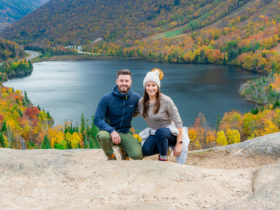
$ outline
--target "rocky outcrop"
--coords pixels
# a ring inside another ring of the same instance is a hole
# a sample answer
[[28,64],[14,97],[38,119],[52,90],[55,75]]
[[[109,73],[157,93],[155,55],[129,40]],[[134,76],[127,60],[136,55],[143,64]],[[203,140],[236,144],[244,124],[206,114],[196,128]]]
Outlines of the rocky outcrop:
[[244,200],[226,205],[222,208],[226,210],[231,209],[279,209],[280,203],[280,162],[272,165],[267,165],[257,170],[253,173],[252,186],[252,194],[250,195]]
[[237,144],[233,144],[223,147],[218,147],[214,148],[214,150],[219,151],[227,151],[231,153],[236,155],[240,154],[250,156],[264,156],[262,157],[268,156],[276,159],[280,157],[280,132],[276,133],[275,133],[249,140]]
[[[191,152],[186,165],[180,165],[174,162],[161,162],[148,159],[141,161],[107,161],[101,150],[22,150],[0,149],[0,209],[110,209],[200,209],[204,208],[219,209],[276,209],[280,201],[280,170],[280,164],[277,158],[278,151],[267,149],[262,151],[273,151],[274,162],[266,162],[266,165],[246,168],[217,168],[192,165],[188,165],[193,157]],[[226,147],[232,159],[239,157],[245,151],[250,151],[246,156],[261,154],[258,144],[263,144],[263,148],[270,144],[271,149],[275,147],[273,138],[277,140],[279,134],[275,134],[253,145],[256,149],[246,148],[247,142],[239,144],[237,151],[242,151],[237,155],[230,146]],[[219,148],[214,151],[220,153],[226,152]],[[259,139],[249,141],[259,141]]]

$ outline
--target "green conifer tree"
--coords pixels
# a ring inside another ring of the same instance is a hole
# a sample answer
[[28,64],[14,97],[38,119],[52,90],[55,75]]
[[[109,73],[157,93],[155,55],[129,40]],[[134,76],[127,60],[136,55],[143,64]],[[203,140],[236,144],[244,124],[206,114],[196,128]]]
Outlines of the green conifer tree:
[[85,131],[85,120],[83,112],[81,115],[81,126],[80,131],[83,135]]
[[0,147],[4,147],[5,148],[6,147],[4,139],[2,132],[0,132]]
[[94,148],[94,144],[93,139],[90,135],[89,140],[89,148],[92,149]]
[[18,111],[18,112],[21,118],[23,116],[22,112],[19,108]]
[[83,148],[88,149],[89,147],[89,143],[88,138],[85,138],[84,141]]
[[44,137],[43,143],[42,141],[41,149],[50,149],[51,148],[50,143],[50,141],[48,137],[47,136],[46,134]]
[[8,131],[7,130],[7,128],[6,121],[3,121],[2,128],[2,132]]

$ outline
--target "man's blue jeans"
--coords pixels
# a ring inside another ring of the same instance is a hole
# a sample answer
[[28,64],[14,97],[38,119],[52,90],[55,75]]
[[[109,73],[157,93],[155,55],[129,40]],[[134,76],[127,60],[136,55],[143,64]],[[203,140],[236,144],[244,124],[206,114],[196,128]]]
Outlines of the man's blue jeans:
[[158,153],[162,156],[166,156],[167,154],[168,148],[169,146],[173,146],[174,147],[176,145],[177,137],[175,136],[171,133],[169,128],[161,128],[156,131],[155,135],[150,135],[146,140],[142,148],[143,155],[146,156],[150,156]]

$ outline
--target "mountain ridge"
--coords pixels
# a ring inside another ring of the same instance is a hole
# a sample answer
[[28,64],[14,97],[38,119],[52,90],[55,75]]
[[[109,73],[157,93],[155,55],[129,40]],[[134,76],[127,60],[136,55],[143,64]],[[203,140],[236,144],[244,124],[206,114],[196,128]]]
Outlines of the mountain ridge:
[[69,42],[76,43],[84,43],[89,42],[101,37],[106,40],[129,39],[133,40],[149,36],[157,32],[165,31],[187,23],[186,31],[191,31],[206,26],[231,12],[248,3],[251,0],[235,0],[228,2],[223,1],[205,0],[196,1],[188,0],[171,0],[133,1],[131,0],[127,1],[121,0],[117,2],[110,0],[99,1],[81,0],[80,1],[60,0],[54,1],[52,0],[38,10],[33,12],[16,23],[4,31],[3,36],[10,37],[14,40],[25,43],[29,43],[43,39],[53,42],[65,43]]
[[4,29],[6,27],[13,23],[32,11],[36,9],[40,6],[47,2],[49,0],[0,0],[0,31]]

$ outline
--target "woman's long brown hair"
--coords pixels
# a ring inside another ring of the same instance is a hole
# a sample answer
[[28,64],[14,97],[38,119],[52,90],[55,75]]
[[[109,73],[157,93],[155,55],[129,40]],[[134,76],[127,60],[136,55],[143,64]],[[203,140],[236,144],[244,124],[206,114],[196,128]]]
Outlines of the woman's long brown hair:
[[[146,91],[146,87],[144,91],[143,104],[143,118],[144,118],[148,117],[149,101],[149,96],[147,92]],[[154,114],[157,114],[160,108],[160,105],[161,93],[159,89],[159,87],[156,94],[156,100],[154,108]]]

